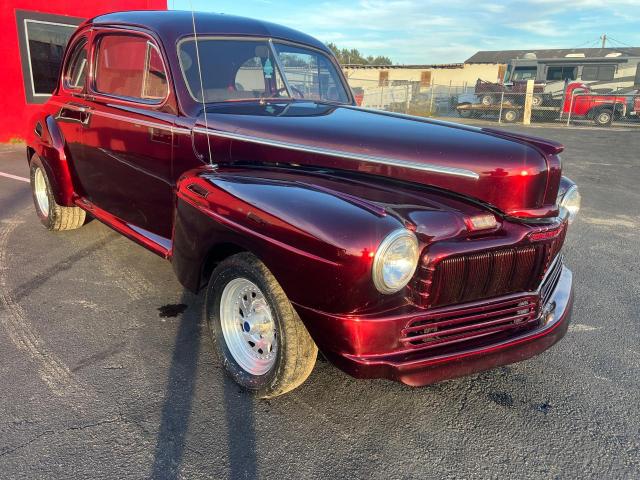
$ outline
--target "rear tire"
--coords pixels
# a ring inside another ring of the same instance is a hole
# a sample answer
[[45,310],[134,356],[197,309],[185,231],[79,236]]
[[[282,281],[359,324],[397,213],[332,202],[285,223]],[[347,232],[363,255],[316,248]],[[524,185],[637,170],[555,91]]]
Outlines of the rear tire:
[[30,168],[30,180],[33,198],[36,212],[40,220],[44,227],[51,231],[60,231],[76,229],[84,225],[86,217],[85,211],[78,207],[68,207],[59,205],[55,200],[47,173],[40,158],[35,154],[31,157]]
[[537,107],[541,106],[544,102],[544,100],[543,96],[538,94],[534,94],[532,97],[532,105],[533,107]]
[[595,112],[593,117],[595,125],[600,126],[610,126],[613,121],[613,111],[610,109],[602,109]]
[[307,379],[314,367],[318,351],[314,342],[276,279],[262,262],[250,253],[239,253],[228,258],[219,264],[212,274],[206,291],[205,314],[217,354],[227,374],[242,387],[260,398],[272,398],[283,394],[297,387]]

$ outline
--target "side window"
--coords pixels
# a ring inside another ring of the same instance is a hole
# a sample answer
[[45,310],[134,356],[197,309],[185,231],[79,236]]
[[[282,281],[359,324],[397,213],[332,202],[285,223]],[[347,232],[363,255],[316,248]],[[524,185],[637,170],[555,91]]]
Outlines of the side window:
[[595,81],[597,80],[602,81],[613,80],[615,75],[615,65],[587,65],[583,67],[582,74],[582,80],[589,81]]
[[640,62],[636,67],[636,71],[634,83],[634,86],[639,87],[640,87]]
[[69,59],[65,73],[64,82],[66,88],[74,90],[82,90],[84,86],[88,66],[87,57],[87,42],[85,38],[78,41],[73,47],[72,53],[70,54]]
[[245,61],[238,70],[235,77],[235,83],[234,87],[236,91],[248,91],[260,93],[266,90],[262,63],[260,58],[256,56]]
[[165,98],[168,92],[167,76],[160,53],[155,46],[143,37],[134,35],[107,34],[100,38],[96,60],[95,79],[95,90],[100,93],[136,100],[141,100],[158,103]]
[[[331,67],[328,60],[325,56],[300,49],[293,46],[278,44],[276,48],[287,79],[291,87],[304,98],[345,102],[347,99],[343,89],[335,75],[335,71]],[[381,79],[384,72],[380,72]]]
[[535,67],[515,67],[512,79],[514,81],[522,81],[534,79],[535,81],[537,68]]
[[577,67],[573,66],[550,66],[547,70],[547,75],[546,79],[552,81],[576,80],[577,74]]
[[599,67],[598,75],[597,79],[602,81],[613,80],[615,75],[616,68],[615,65],[604,65]]

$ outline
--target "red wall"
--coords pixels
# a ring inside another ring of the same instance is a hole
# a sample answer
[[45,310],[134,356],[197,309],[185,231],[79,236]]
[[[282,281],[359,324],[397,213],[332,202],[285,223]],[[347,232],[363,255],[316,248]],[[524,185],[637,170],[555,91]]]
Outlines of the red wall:
[[3,64],[0,73],[0,142],[5,142],[13,138],[24,138],[29,121],[41,106],[36,104],[27,104],[25,95],[18,40],[18,33],[15,13],[15,9],[86,18],[90,18],[105,13],[124,10],[139,10],[146,9],[167,10],[167,0],[0,0],[0,58]]

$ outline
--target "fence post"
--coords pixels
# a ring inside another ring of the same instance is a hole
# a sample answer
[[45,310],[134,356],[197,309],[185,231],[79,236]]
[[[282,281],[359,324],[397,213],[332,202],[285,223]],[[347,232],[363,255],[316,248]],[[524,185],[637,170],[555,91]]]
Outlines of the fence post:
[[405,113],[407,114],[409,113],[410,103],[410,95],[409,97],[410,91],[410,84],[409,81],[406,85],[406,104]]
[[433,105],[434,87],[433,80],[432,78],[431,84],[430,91],[431,89],[429,112],[430,116],[433,112]]
[[384,104],[384,85],[385,84],[381,85],[380,94],[380,109],[384,110],[385,109]]
[[502,122],[502,115],[504,100],[504,89],[501,93],[500,106],[499,112],[499,116],[498,123],[501,124]]
[[526,89],[526,93],[524,105],[523,116],[523,125],[529,125],[531,122],[532,104],[534,85],[534,80],[527,80]]
[[570,126],[570,123],[573,106],[574,100],[574,91],[572,91],[571,94],[570,106],[567,118],[567,122],[566,125],[567,127]]

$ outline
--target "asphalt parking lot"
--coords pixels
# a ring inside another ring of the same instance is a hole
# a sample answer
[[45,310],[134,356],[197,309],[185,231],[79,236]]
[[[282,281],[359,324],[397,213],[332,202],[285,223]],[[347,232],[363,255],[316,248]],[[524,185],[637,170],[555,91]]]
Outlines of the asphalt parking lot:
[[[361,479],[448,478],[640,478],[640,161],[640,135],[632,131],[534,128],[523,131],[565,142],[564,171],[580,185],[584,206],[566,241],[566,262],[574,273],[576,295],[573,322],[566,339],[544,354],[526,362],[416,390],[393,382],[355,380],[321,360],[305,384],[290,394],[270,401],[254,401],[226,378],[215,358],[201,315],[200,298],[183,291],[167,262],[94,221],[75,231],[53,234],[42,229],[34,213],[28,183],[0,175],[0,478],[342,478]],[[0,146],[0,171],[25,178],[28,174],[22,146]]]

